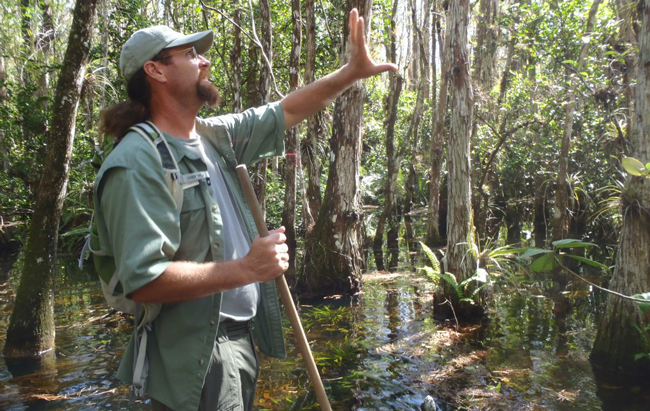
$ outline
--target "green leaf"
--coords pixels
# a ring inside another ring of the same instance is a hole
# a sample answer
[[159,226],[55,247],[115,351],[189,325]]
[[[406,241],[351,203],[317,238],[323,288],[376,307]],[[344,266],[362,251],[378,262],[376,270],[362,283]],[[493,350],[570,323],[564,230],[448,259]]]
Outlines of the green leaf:
[[433,252],[427,245],[422,242],[420,242],[420,244],[425,253],[429,259],[430,262],[433,268],[433,271],[439,274],[441,273],[440,263],[439,262],[437,258]]
[[596,244],[580,241],[582,240],[570,239],[564,239],[552,242],[553,247],[558,249],[565,248],[576,248],[596,246]]
[[89,228],[86,226],[82,226],[84,227],[79,227],[66,232],[59,235],[59,237],[66,237],[78,235],[84,235],[89,234]]
[[639,302],[637,303],[644,314],[650,309],[650,292],[646,292],[648,293],[637,294],[632,296],[634,298],[646,300],[649,302],[647,303],[643,303]]
[[555,251],[551,250],[542,249],[534,248],[529,248],[528,250],[519,257],[523,258],[532,257],[542,254],[552,253]]
[[584,257],[571,254],[562,254],[562,256],[568,257],[576,260],[594,267],[599,268],[605,270],[609,269],[606,265]]
[[550,271],[554,269],[557,265],[556,256],[553,254],[546,254],[541,257],[537,259],[530,265],[530,269],[535,272],[541,273]]
[[455,288],[459,287],[458,286],[458,283],[456,277],[451,273],[447,272],[443,274],[440,277],[446,281]]
[[647,168],[640,161],[635,158],[631,157],[624,157],[622,160],[622,165],[626,172],[632,175],[637,176],[641,176],[647,173]]
[[640,359],[648,357],[649,359],[650,357],[650,353],[639,353],[634,356],[634,360],[636,361]]
[[512,248],[509,246],[503,246],[505,247],[500,247],[489,252],[489,256],[492,257],[505,256],[514,254],[515,255],[521,254],[530,249],[528,248]]

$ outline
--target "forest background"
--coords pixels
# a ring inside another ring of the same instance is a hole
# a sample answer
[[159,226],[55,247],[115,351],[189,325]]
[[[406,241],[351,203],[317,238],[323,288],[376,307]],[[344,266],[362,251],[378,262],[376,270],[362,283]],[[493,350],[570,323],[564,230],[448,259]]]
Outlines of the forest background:
[[[552,255],[538,275],[552,293],[562,292],[572,279],[565,269],[580,271],[584,266],[611,267],[591,275],[614,290],[629,296],[650,291],[650,181],[642,175],[633,178],[622,171],[622,158],[631,156],[648,163],[650,120],[643,117],[649,93],[646,83],[649,9],[643,1],[450,0],[280,1],[78,1],[73,14],[71,1],[43,0],[0,1],[3,20],[0,37],[0,249],[11,253],[25,244],[24,264],[12,324],[22,315],[29,333],[10,326],[4,356],[27,356],[53,345],[53,331],[46,339],[57,272],[56,254],[79,254],[92,211],[93,156],[111,137],[98,134],[98,118],[103,107],[125,99],[125,84],[117,69],[121,46],[136,29],[163,23],[186,33],[212,28],[216,43],[206,56],[212,63],[212,78],[224,96],[220,107],[202,111],[202,117],[234,112],[269,102],[339,67],[345,61],[348,11],[355,6],[366,19],[371,52],[376,60],[397,62],[400,71],[363,81],[342,95],[332,107],[288,132],[286,158],[261,163],[251,171],[270,226],[286,225],[294,259],[288,278],[302,296],[357,292],[361,287],[369,249],[378,270],[397,268],[400,247],[410,255],[420,249],[418,239],[436,250],[443,263],[440,298],[450,299],[459,317],[480,317],[490,293],[485,283],[518,280],[518,269],[503,270],[497,259],[529,248],[528,256]],[[638,304],[612,296],[605,307],[592,357],[605,368],[644,375],[650,358],[649,317]],[[87,39],[70,34],[86,6]],[[555,264],[570,249],[571,256],[583,264]],[[78,68],[78,81],[64,82],[66,69]],[[450,317],[448,305],[439,308],[439,317]],[[58,122],[67,116],[73,119],[66,128]],[[83,52],[73,65],[72,51]]]

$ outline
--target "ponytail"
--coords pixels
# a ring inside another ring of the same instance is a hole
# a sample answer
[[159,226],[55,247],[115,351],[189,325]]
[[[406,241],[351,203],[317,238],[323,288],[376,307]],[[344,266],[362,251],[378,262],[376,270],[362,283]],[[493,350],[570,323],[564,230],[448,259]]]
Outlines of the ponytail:
[[149,105],[151,97],[151,89],[146,77],[145,69],[140,69],[129,80],[127,86],[127,91],[129,100],[113,105],[103,110],[100,115],[100,133],[105,136],[109,135],[113,137],[114,142],[119,142],[124,136],[130,127],[136,124],[150,119],[150,114]]

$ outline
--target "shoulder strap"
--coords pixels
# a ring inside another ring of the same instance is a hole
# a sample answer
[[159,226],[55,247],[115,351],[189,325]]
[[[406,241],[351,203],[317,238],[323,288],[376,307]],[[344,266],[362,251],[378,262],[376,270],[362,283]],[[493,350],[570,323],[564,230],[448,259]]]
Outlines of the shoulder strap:
[[178,164],[166,140],[158,128],[150,121],[139,123],[131,127],[130,130],[134,131],[141,135],[151,146],[155,148],[164,169],[171,173],[171,179],[176,181],[185,189],[195,186],[199,183],[199,181],[205,179],[210,185],[209,173],[205,171],[187,174],[181,174],[179,170]]
[[137,132],[140,135],[153,147],[158,154],[159,158],[164,169],[173,171],[180,175],[176,159],[174,157],[172,152],[169,147],[167,142],[157,127],[152,122],[148,121],[147,122],[139,123],[131,127],[129,130]]

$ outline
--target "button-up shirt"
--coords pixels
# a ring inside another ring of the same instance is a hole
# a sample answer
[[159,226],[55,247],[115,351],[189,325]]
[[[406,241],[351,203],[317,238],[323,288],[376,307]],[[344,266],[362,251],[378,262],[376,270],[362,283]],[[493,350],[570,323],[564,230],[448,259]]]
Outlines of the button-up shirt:
[[[206,182],[184,190],[183,206],[179,216],[175,202],[165,182],[163,170],[156,153],[149,143],[135,133],[128,133],[103,163],[95,182],[95,214],[102,251],[114,256],[116,271],[126,295],[149,283],[163,273],[172,261],[217,262],[224,260],[221,215]],[[148,395],[178,411],[197,411],[211,353],[218,329],[222,293],[180,303],[163,304],[160,314],[153,323],[146,350],[149,361]],[[245,227],[251,239],[258,235],[250,210],[244,199],[235,168],[239,164],[250,165],[268,156],[281,155],[284,149],[284,114],[279,102],[236,114],[196,120],[196,132],[213,148],[213,153],[243,217]],[[269,356],[286,357],[280,311],[275,283],[260,283],[260,303],[255,320],[255,334],[260,350]],[[165,137],[183,174],[205,171],[206,167],[198,155],[173,138]],[[133,338],[128,346],[118,372],[118,378],[131,383],[133,366]]]

